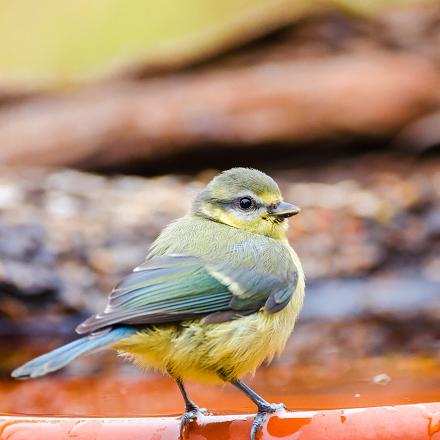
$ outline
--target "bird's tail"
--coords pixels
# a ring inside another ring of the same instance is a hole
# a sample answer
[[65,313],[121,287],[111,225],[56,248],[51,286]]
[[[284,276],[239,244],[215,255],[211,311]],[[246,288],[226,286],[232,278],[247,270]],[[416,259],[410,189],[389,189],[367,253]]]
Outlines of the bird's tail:
[[39,377],[62,368],[75,359],[83,354],[111,345],[122,339],[126,338],[137,332],[136,329],[131,327],[120,327],[106,331],[89,335],[69,343],[34,359],[14,370],[11,375],[15,378],[24,379]]

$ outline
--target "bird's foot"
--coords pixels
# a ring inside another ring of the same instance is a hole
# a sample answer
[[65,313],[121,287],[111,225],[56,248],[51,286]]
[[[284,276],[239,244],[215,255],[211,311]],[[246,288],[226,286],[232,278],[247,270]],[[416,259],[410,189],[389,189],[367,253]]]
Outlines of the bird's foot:
[[180,428],[180,434],[179,439],[182,440],[184,439],[184,434],[186,429],[192,422],[196,421],[199,415],[207,413],[207,410],[203,408],[199,408],[198,406],[194,405],[195,406],[188,407],[186,408],[184,413],[181,419]]
[[280,410],[285,410],[286,408],[284,404],[280,403],[281,404],[273,404],[261,405],[258,407],[258,411],[254,420],[252,424],[251,431],[251,440],[256,440],[257,436],[261,429],[263,424],[266,420],[269,415]]

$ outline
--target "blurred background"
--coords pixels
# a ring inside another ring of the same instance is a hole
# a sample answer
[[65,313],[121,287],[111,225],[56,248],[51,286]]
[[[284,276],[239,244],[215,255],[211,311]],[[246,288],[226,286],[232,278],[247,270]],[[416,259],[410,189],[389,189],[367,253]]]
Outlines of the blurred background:
[[[33,382],[19,383],[8,380],[9,371],[29,358],[73,338],[75,324],[102,307],[113,285],[143,260],[152,241],[167,223],[185,213],[195,195],[218,171],[234,166],[252,166],[267,172],[279,182],[286,199],[304,208],[290,223],[290,241],[302,259],[308,280],[305,308],[284,355],[270,367],[262,368],[253,380],[256,389],[295,408],[321,408],[419,402],[440,400],[440,6],[436,1],[260,0],[186,0],[90,1],[41,0],[37,2],[0,0],[0,412],[129,415],[162,414],[181,411],[177,392],[170,380],[142,373],[118,360],[112,353],[80,359],[58,375]],[[190,385],[196,401],[219,411],[253,408],[230,390]],[[136,391],[137,400],[127,398]]]

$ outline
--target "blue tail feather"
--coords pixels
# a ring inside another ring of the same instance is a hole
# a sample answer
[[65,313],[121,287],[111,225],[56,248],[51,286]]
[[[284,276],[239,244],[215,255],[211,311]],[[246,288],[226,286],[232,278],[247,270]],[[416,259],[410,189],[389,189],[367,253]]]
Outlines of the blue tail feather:
[[136,333],[136,329],[131,327],[119,327],[102,334],[90,335],[71,342],[52,351],[36,358],[16,369],[11,373],[12,377],[22,379],[39,377],[62,368],[78,357],[84,354],[113,344],[120,340],[128,337]]

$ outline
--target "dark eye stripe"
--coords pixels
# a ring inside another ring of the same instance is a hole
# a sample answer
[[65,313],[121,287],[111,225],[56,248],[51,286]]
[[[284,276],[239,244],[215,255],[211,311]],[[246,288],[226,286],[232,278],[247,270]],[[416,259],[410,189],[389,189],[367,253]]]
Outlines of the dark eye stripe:
[[215,198],[210,199],[210,203],[223,206],[224,207],[237,208],[241,209],[239,204],[240,200],[244,198],[248,198],[252,200],[253,204],[252,208],[257,209],[258,209],[265,205],[259,202],[258,202],[253,198],[249,196],[244,196],[237,199],[213,199]]

